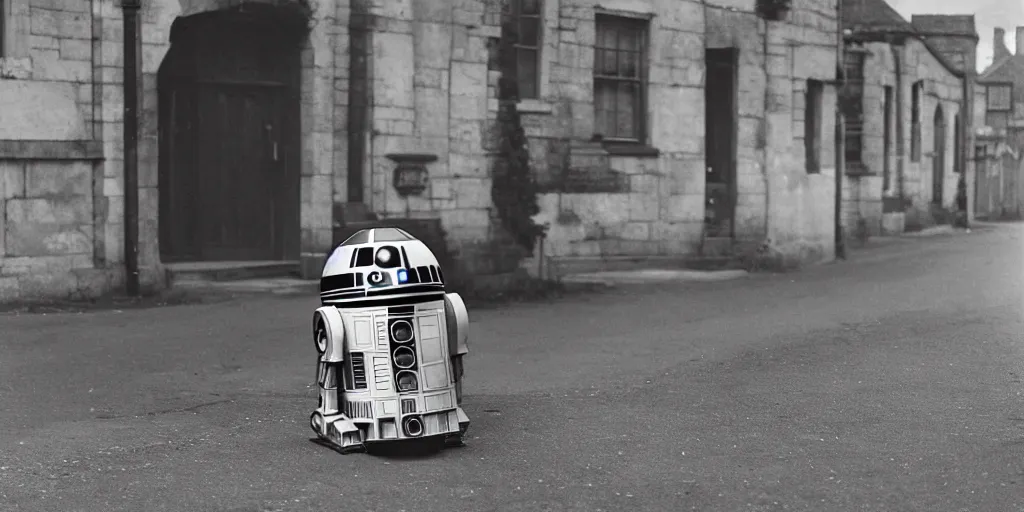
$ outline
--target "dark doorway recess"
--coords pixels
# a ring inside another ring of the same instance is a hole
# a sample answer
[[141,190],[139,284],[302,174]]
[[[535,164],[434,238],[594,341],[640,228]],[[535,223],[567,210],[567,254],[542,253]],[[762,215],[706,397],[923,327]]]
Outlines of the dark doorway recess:
[[736,95],[737,83],[738,50],[734,48],[706,49],[707,76],[705,90],[705,155],[706,160],[705,225],[707,237],[733,238],[734,234],[735,205],[736,201],[737,109]]
[[171,30],[171,47],[159,71],[159,133],[160,247],[163,262],[200,261],[293,260],[299,257],[300,153],[300,107],[301,45],[306,32],[304,19],[287,9],[248,3],[242,8],[204,13],[176,20]]
[[933,125],[934,154],[933,152],[932,202],[937,205],[942,205],[943,194],[946,142],[946,124],[941,106],[936,108]]

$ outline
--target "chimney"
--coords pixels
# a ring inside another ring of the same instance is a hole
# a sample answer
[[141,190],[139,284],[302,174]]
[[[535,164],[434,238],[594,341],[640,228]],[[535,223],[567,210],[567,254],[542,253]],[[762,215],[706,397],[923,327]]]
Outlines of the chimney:
[[1019,56],[1024,56],[1024,26],[1018,26],[1016,29],[1016,54],[1019,58]]
[[993,60],[994,62],[1010,55],[1005,42],[1005,29],[997,27],[994,31],[993,51],[994,49]]

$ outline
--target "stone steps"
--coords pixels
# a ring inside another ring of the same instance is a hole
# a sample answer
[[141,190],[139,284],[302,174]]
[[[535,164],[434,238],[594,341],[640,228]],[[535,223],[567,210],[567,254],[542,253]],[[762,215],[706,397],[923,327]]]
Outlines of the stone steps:
[[197,262],[171,263],[165,265],[169,285],[185,283],[237,281],[274,278],[287,278],[299,276],[300,265],[298,261],[219,261],[215,262]]

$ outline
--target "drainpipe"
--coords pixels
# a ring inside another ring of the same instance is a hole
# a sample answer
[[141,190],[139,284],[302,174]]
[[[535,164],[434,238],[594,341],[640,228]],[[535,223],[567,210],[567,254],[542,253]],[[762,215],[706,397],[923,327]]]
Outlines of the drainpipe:
[[124,178],[123,182],[124,204],[124,256],[127,294],[134,297],[139,295],[138,240],[138,128],[138,103],[140,27],[138,15],[142,0],[122,0],[123,19],[124,71],[123,87],[124,105]]
[[[959,202],[959,181],[963,180],[964,185],[965,209],[963,213],[964,228],[969,229],[970,225],[970,211],[973,207],[968,194],[969,185],[967,181],[968,151],[973,151],[972,135],[968,127],[973,127],[973,111],[974,107],[973,98],[973,78],[975,70],[969,69],[965,65],[963,80],[963,96],[959,127],[961,132],[957,134],[960,142],[960,149],[957,163],[960,168],[960,176],[958,180],[957,202]],[[966,58],[964,62],[970,62]]]
[[834,234],[835,255],[836,259],[846,259],[845,240],[843,229],[842,204],[843,198],[842,194],[843,180],[845,173],[845,140],[844,119],[841,108],[841,93],[845,85],[844,58],[843,50],[844,46],[842,6],[842,0],[837,0],[836,4],[837,14],[837,41],[836,46],[837,68],[841,75],[837,77],[836,100],[836,121],[834,146],[835,150],[834,158],[835,162]]
[[769,243],[771,232],[770,225],[770,200],[771,194],[770,187],[769,168],[770,154],[768,136],[768,128],[770,112],[769,108],[771,104],[771,80],[769,66],[769,32],[770,24],[767,19],[763,19],[764,30],[763,43],[764,58],[762,63],[765,76],[764,107],[764,126],[762,130],[763,142],[763,152],[762,175],[765,191],[764,222],[764,242]]

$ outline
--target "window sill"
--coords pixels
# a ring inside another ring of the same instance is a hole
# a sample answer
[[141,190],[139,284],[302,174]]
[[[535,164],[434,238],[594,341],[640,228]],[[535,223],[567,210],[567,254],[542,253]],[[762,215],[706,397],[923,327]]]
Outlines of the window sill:
[[879,174],[869,169],[864,163],[858,162],[853,163],[848,163],[845,172],[846,175],[852,177],[865,177],[876,176]]
[[660,156],[660,150],[654,147],[644,144],[633,142],[607,142],[602,142],[602,146],[609,155],[616,156],[625,156],[654,158]]
[[[553,105],[547,102],[535,99],[523,99],[517,105],[517,110],[519,113],[530,114],[551,114],[553,111]],[[499,109],[499,101],[496,99],[488,99],[488,110],[491,112],[497,112]]]

